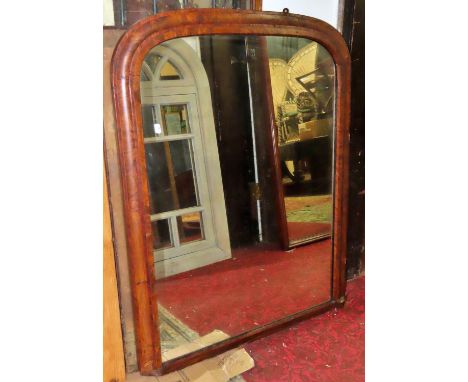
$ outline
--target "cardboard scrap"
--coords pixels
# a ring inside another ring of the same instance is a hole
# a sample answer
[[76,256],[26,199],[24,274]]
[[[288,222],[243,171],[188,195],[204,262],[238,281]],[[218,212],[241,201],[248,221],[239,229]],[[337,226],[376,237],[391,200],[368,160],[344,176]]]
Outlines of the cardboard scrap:
[[160,377],[156,377],[156,382],[226,382],[230,379],[252,368],[254,365],[253,359],[249,355],[244,349],[238,349],[229,351],[221,355],[190,366],[186,368]]
[[[238,375],[254,367],[254,361],[244,349],[234,349],[217,356],[187,367],[181,370],[159,377],[143,377],[139,375],[133,375],[126,379],[129,382],[226,382]],[[190,343],[179,346],[164,353],[163,360],[171,359],[176,357],[221,341],[230,337],[221,331],[215,330],[207,335],[199,338]]]
[[192,352],[203,348],[215,343],[220,342],[230,337],[227,334],[219,330],[215,330],[204,336],[194,339],[189,343],[184,344],[172,349],[167,350],[163,352],[162,357],[163,362],[168,360],[173,359]]

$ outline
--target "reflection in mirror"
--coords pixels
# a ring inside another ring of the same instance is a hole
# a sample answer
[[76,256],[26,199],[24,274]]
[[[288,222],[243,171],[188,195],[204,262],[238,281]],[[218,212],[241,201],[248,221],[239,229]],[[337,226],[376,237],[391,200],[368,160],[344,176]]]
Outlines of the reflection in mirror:
[[[141,70],[141,107],[152,230],[160,332],[163,360],[168,360],[270,323],[329,301],[331,284],[332,161],[334,124],[334,65],[328,53],[316,42],[299,38],[218,35],[175,39],[154,47],[148,54]],[[319,237],[323,238],[285,252],[280,238],[286,220],[291,243]],[[274,112],[279,146],[274,151],[270,119]],[[174,68],[170,81],[160,80],[169,73],[164,66],[169,64]],[[281,163],[280,180],[272,163]]]
[[303,39],[284,37],[268,38],[268,52],[275,118],[278,131],[284,201],[288,231],[289,245],[330,237],[331,231],[333,201],[332,196],[332,179],[335,71],[333,59],[321,45]]
[[164,213],[164,212],[194,207],[198,205],[194,170],[192,166],[193,155],[190,140],[176,140],[167,142],[149,143],[145,145],[146,151],[146,159],[149,176],[148,176],[150,192],[150,210],[152,214]]
[[152,221],[153,242],[153,248],[156,250],[160,250],[165,248],[169,248],[173,246],[172,236],[168,219],[164,219],[160,220]]
[[168,62],[165,62],[161,69],[160,74],[160,80],[177,80],[181,79],[180,73],[179,72],[170,61],[166,61]]

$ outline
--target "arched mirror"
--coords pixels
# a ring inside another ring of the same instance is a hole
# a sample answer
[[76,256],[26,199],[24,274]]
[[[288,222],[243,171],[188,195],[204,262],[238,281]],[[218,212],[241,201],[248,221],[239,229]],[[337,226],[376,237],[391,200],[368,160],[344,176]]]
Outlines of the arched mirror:
[[136,24],[121,40],[114,56],[113,79],[115,106],[118,126],[128,248],[132,281],[139,367],[143,374],[170,371],[221,352],[299,319],[318,314],[344,302],[344,276],[346,212],[349,93],[349,54],[339,33],[323,22],[310,18],[284,14],[243,11],[185,10],[146,19]]

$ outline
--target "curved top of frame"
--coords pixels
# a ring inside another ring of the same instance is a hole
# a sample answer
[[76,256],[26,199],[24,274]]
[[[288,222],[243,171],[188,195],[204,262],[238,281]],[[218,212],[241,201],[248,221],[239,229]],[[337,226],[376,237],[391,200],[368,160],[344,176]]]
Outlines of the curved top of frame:
[[140,75],[140,67],[143,59],[150,49],[163,42],[174,38],[201,35],[233,34],[294,36],[308,38],[319,43],[327,49],[332,56],[337,66],[345,65],[350,59],[348,48],[341,34],[334,28],[325,22],[315,18],[300,15],[258,11],[215,9],[205,8],[207,9],[188,9],[166,12],[143,19],[132,26],[121,38],[114,52],[113,61],[113,82],[116,87],[116,81]]

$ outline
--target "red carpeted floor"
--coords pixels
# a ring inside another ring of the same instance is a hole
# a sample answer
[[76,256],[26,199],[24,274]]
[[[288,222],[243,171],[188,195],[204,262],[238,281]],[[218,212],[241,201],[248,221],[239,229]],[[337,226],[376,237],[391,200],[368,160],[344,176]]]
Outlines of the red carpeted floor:
[[331,279],[331,240],[324,240],[307,246],[300,247],[288,252],[257,247],[235,250],[231,259],[220,262],[201,268],[159,280],[156,287],[159,302],[178,319],[202,336],[218,328],[232,336],[324,302],[329,299]]
[[348,282],[347,299],[344,308],[332,311],[300,323],[289,328],[244,346],[255,361],[255,367],[242,375],[247,382],[364,382],[364,290],[365,280],[363,276]]

